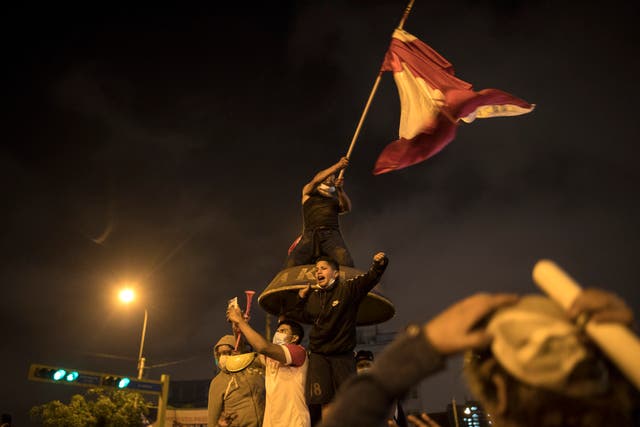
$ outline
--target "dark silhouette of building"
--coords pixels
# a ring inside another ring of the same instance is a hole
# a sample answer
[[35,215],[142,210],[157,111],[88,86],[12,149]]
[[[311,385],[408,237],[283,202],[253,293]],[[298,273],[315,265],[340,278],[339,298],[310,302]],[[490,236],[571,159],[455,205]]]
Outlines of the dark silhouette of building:
[[171,381],[169,389],[168,406],[176,408],[207,408],[208,400],[208,390],[211,379],[205,379],[203,380],[189,380]]

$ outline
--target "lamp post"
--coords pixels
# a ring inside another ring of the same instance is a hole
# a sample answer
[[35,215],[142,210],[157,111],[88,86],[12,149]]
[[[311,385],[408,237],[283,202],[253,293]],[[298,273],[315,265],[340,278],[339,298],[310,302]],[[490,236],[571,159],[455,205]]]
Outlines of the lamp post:
[[[161,375],[162,386],[162,390],[158,399],[158,414],[157,423],[153,424],[160,426],[164,426],[168,401],[169,387],[169,375]],[[143,356],[144,345],[148,319],[148,311],[145,307],[144,312],[144,317],[141,336],[137,367],[138,371],[137,379],[141,380],[143,376],[145,367],[145,359]],[[135,292],[130,288],[125,288],[120,291],[119,296],[120,301],[126,304],[132,303],[135,298]]]
[[145,365],[145,359],[143,356],[143,351],[146,332],[147,323],[148,317],[148,312],[146,308],[144,310],[144,318],[141,337],[139,353],[138,360],[138,379],[142,379],[143,374]]
[[[141,336],[138,359],[137,367],[138,371],[137,379],[142,379],[144,371],[145,365],[145,359],[143,355],[144,344],[146,332],[148,317],[148,312],[146,308],[144,310],[144,317]],[[135,293],[131,288],[126,288],[120,291],[119,296],[120,301],[126,304],[132,303],[135,298]]]

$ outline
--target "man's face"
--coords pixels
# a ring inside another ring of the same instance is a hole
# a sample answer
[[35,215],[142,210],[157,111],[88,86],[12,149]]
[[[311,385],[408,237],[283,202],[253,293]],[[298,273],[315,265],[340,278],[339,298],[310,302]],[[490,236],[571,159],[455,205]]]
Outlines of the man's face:
[[335,175],[331,175],[325,179],[321,184],[317,186],[317,191],[322,195],[326,197],[333,197],[335,192]]
[[322,182],[325,184],[329,186],[334,186],[336,178],[334,174],[330,175]]
[[371,368],[372,364],[372,361],[368,360],[361,360],[357,362],[356,367],[357,372],[360,373],[365,371]]
[[293,339],[293,332],[290,326],[286,324],[281,324],[276,331],[276,333],[278,333],[282,335],[286,342],[287,343],[291,343]]
[[226,355],[229,356],[233,354],[234,350],[231,346],[224,344],[217,347],[214,354],[214,357],[219,360],[220,356]]
[[320,261],[316,263],[315,278],[319,287],[323,288],[329,285],[338,277],[339,271],[334,269],[327,261]]

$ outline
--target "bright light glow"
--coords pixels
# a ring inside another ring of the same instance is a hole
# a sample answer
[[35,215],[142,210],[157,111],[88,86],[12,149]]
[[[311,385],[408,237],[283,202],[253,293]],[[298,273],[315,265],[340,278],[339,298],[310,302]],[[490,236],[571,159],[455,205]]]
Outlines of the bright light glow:
[[117,387],[121,389],[126,388],[130,383],[130,379],[126,377],[125,377],[121,379],[120,379],[117,384]]
[[78,378],[79,374],[77,371],[73,371],[69,373],[68,373],[65,378],[67,382],[72,382],[76,380]]
[[124,288],[126,289],[122,289],[119,293],[119,297],[120,301],[126,304],[130,303],[135,299],[135,295],[134,291],[130,288]]
[[65,377],[66,373],[67,372],[63,369],[58,369],[58,370],[54,372],[53,377],[54,380],[56,381],[60,380]]
[[471,411],[469,407],[467,407],[464,409],[464,413],[468,415],[469,413],[470,415]]

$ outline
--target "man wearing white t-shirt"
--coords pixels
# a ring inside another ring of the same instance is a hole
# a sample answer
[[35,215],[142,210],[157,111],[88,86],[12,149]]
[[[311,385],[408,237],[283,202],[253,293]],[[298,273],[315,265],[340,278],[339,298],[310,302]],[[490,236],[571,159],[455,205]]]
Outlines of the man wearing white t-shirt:
[[228,320],[235,323],[255,351],[261,354],[264,359],[265,369],[265,382],[266,398],[263,427],[311,427],[310,417],[305,398],[305,384],[308,365],[306,350],[299,344],[304,336],[304,331],[301,325],[293,321],[281,320],[273,337],[273,343],[270,343],[250,326],[239,309],[232,306],[227,312]]

